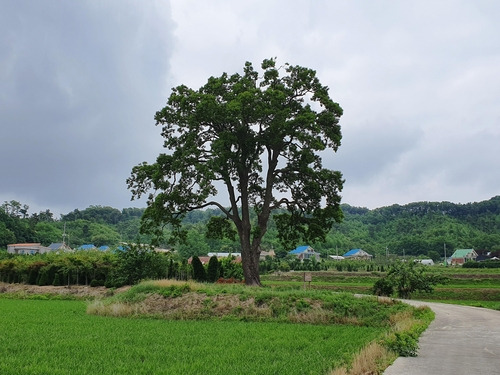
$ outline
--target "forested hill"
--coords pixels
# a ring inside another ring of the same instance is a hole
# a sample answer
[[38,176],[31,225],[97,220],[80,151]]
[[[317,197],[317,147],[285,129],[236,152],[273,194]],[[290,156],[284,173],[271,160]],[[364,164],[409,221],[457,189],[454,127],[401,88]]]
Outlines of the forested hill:
[[[447,202],[421,202],[404,205],[394,205],[371,210],[343,204],[344,221],[333,228],[328,235],[325,242],[309,244],[325,255],[342,254],[352,248],[361,248],[375,255],[395,254],[400,255],[422,255],[436,257],[443,256],[445,244],[449,255],[456,248],[473,248],[479,251],[500,251],[500,195],[478,203],[458,204]],[[127,208],[120,210],[110,207],[92,206],[84,210],[75,210],[55,220],[49,210],[29,215],[27,206],[14,201],[1,204],[0,215],[0,249],[5,248],[8,243],[25,242],[40,242],[45,245],[55,242],[61,242],[64,233],[71,246],[77,247],[85,243],[92,243],[97,246],[106,245],[112,246],[120,243],[140,240],[144,242],[148,241],[147,237],[139,237],[139,224],[143,209]],[[238,243],[227,240],[220,241],[205,239],[205,224],[210,216],[221,214],[216,210],[202,210],[189,213],[184,222],[189,231],[187,243],[176,247],[183,256],[202,255],[212,251],[239,251]],[[263,243],[264,250],[274,249],[279,255],[285,255],[287,250],[280,247],[272,221]]]
[[390,253],[415,255],[426,254],[430,251],[436,251],[443,256],[445,243],[449,252],[459,248],[473,248],[479,250],[500,251],[500,195],[489,200],[475,203],[461,204],[446,202],[420,202],[403,205],[393,205],[372,210],[343,205],[344,217],[344,222],[336,226],[331,234],[336,240],[349,247],[349,240],[352,247],[360,247],[377,254],[385,254],[386,248]]

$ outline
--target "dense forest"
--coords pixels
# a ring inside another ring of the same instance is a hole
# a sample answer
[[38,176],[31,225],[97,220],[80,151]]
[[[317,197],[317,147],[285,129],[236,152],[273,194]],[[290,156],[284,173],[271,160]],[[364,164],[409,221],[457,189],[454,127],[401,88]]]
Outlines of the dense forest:
[[[371,210],[343,204],[344,221],[335,225],[327,236],[325,242],[309,244],[324,256],[337,254],[341,255],[353,248],[360,248],[376,256],[397,255],[424,256],[438,259],[444,255],[444,247],[450,252],[458,248],[473,248],[479,251],[500,252],[500,195],[478,203],[458,204],[447,202],[422,202],[384,207]],[[139,208],[125,208],[121,210],[111,207],[91,206],[83,210],[75,210],[57,218],[48,210],[30,214],[28,206],[11,200],[0,205],[0,249],[5,249],[9,243],[40,242],[44,245],[64,241],[75,249],[83,244],[106,245],[116,248],[121,242],[150,243],[150,238],[139,234],[141,216],[144,210]],[[207,238],[205,224],[211,216],[221,214],[216,210],[191,211],[184,220],[187,236],[185,244],[173,245],[163,242],[162,247],[173,248],[184,258],[196,255],[204,255],[210,252],[239,252],[238,242],[231,240],[216,240]],[[279,257],[284,257],[289,249],[283,249],[278,240],[273,221],[264,239],[263,250],[274,250]]]

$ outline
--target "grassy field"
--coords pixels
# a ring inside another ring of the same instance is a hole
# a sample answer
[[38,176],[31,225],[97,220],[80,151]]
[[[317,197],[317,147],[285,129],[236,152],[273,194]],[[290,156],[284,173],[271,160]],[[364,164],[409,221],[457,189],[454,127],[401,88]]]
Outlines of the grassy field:
[[[398,323],[394,316],[410,314],[405,305],[391,303],[377,304],[372,298],[360,300],[344,293],[330,293],[340,291],[369,293],[372,285],[383,274],[374,272],[333,272],[313,272],[313,280],[309,288],[304,288],[303,273],[291,273],[262,277],[268,288],[246,288],[240,285],[172,285],[170,281],[143,283],[127,291],[101,301],[90,302],[54,299],[48,295],[27,297],[0,294],[0,374],[77,374],[330,374],[346,374],[331,369],[348,366],[372,343],[389,342]],[[440,285],[433,294],[414,295],[414,298],[495,308],[500,308],[500,274],[492,271],[433,268],[431,272],[445,272],[450,280],[446,285]],[[422,332],[429,320],[428,316],[422,321],[408,320],[405,330],[411,333],[410,341]],[[380,371],[396,357],[390,353],[381,363],[376,357],[370,371]],[[364,367],[357,373],[367,373]],[[173,306],[182,306],[177,311]],[[148,308],[155,305],[157,310]]]
[[19,300],[2,298],[0,302],[1,323],[0,328],[0,375],[42,374],[208,374],[325,374],[331,368],[350,361],[355,353],[372,340],[382,335],[385,329],[381,327],[368,327],[345,325],[324,325],[213,321],[173,321],[153,319],[103,317],[85,314],[86,303],[80,301],[34,300]]
[[[425,269],[430,273],[437,273],[447,277],[449,281],[445,284],[437,285],[433,293],[415,293],[411,298],[437,302],[452,303],[500,310],[500,269],[476,269],[456,267],[445,267],[437,265]],[[324,289],[357,293],[370,294],[373,284],[384,274],[380,272],[353,272],[323,271],[312,273],[312,282],[310,287],[316,289]],[[275,287],[284,286],[300,288],[304,286],[303,279],[303,272],[290,272],[277,275],[264,275],[262,278],[265,285]]]

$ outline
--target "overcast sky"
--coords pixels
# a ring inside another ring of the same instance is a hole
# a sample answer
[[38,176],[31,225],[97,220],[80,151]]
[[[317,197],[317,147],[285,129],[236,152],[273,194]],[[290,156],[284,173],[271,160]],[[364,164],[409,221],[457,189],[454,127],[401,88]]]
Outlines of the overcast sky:
[[343,138],[339,152],[324,157],[325,166],[343,171],[346,182],[342,194],[344,203],[370,208],[421,201],[447,201],[462,203],[486,200],[500,193],[500,3],[496,0],[404,1],[320,1],[237,1],[227,0],[117,1],[1,0],[0,5],[0,202],[15,200],[30,206],[30,213],[48,209],[58,214],[95,205],[123,207],[144,206],[144,202],[131,202],[125,181],[133,166],[144,161],[153,162],[162,149],[161,130],[154,125],[153,114],[163,107],[172,87],[183,83],[197,90],[211,76],[242,71],[245,61],[252,61],[257,68],[263,59],[277,56],[278,62],[315,68],[321,83],[330,87],[330,96],[345,109],[341,122]]

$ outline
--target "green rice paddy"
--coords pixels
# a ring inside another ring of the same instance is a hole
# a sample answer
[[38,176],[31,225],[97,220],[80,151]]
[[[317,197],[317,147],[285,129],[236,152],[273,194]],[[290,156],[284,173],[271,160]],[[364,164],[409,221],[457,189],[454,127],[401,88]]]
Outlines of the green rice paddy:
[[365,345],[383,334],[385,328],[363,327],[340,325],[321,325],[227,321],[172,321],[155,319],[117,318],[104,317],[85,314],[86,303],[81,301],[35,300],[21,300],[0,298],[0,375],[114,374],[247,374],[324,374],[330,369],[350,361],[353,355]]

